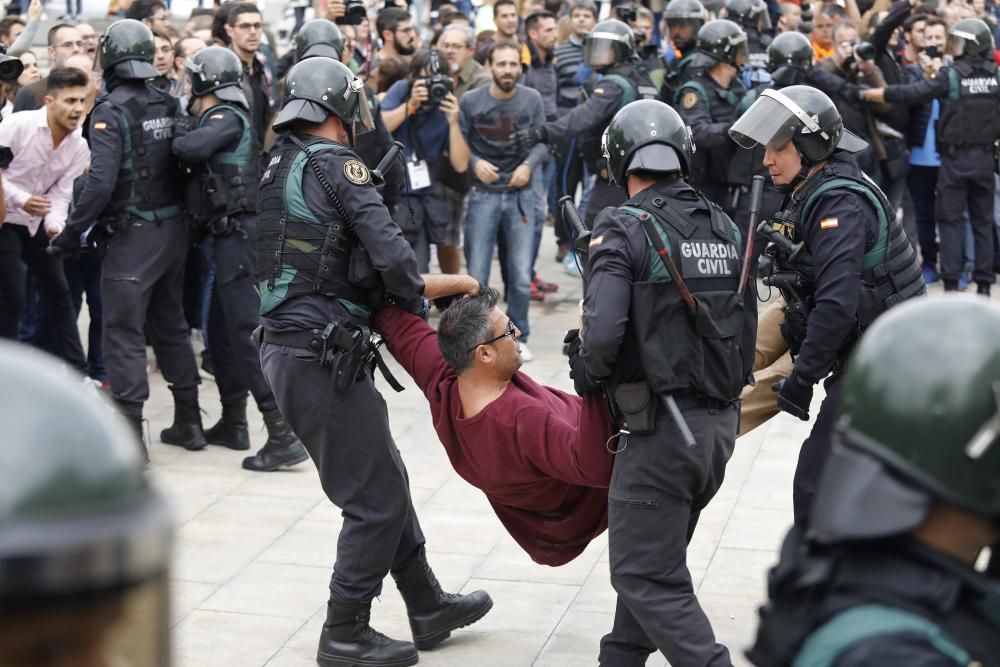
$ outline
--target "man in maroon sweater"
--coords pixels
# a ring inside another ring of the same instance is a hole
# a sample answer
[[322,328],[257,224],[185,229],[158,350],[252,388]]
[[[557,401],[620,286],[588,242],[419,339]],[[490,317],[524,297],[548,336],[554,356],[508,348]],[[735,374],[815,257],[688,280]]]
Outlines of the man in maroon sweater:
[[454,293],[472,294],[458,299],[443,313],[437,333],[422,319],[392,304],[375,313],[375,324],[385,338],[388,348],[428,398],[435,428],[457,474],[484,492],[505,528],[536,563],[555,566],[569,562],[607,527],[607,492],[613,459],[604,445],[613,432],[604,396],[599,393],[583,398],[540,385],[518,370],[522,363],[517,340],[520,332],[497,306],[496,290],[483,289],[470,276],[425,276],[425,295],[430,299]]

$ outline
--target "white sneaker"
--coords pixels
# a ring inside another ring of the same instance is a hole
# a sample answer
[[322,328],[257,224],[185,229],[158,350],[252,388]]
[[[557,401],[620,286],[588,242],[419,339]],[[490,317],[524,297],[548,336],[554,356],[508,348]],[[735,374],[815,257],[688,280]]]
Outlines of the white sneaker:
[[520,355],[523,362],[530,362],[533,360],[533,356],[531,352],[528,347],[524,343],[520,343],[519,346]]

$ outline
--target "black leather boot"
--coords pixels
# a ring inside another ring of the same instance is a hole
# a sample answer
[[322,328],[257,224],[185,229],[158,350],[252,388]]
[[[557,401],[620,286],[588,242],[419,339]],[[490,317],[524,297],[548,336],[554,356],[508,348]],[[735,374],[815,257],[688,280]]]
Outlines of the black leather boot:
[[142,414],[143,404],[138,404],[128,403],[115,400],[119,412],[125,419],[134,435],[144,463],[148,463],[149,459],[148,450],[143,431],[143,419]]
[[309,456],[307,451],[277,409],[263,412],[264,422],[268,432],[268,439],[265,444],[254,456],[245,458],[242,464],[243,468],[251,471],[266,472],[275,471],[283,467],[289,467],[307,460]]
[[425,554],[422,549],[419,556],[415,558],[401,571],[391,573],[406,605],[415,645],[420,650],[431,648],[448,638],[453,630],[467,626],[481,619],[494,605],[487,592],[481,590],[465,595],[454,594],[444,592],[427,562]]
[[175,412],[174,423],[169,427],[161,431],[160,438],[164,444],[180,446],[191,451],[203,449],[207,444],[202,425],[200,411],[197,400],[191,401],[179,401],[175,400]]
[[323,667],[405,667],[416,664],[419,658],[415,646],[409,642],[394,640],[374,630],[370,625],[371,602],[360,602],[343,599],[332,595],[328,603],[328,615],[321,634],[316,661]]
[[977,283],[977,295],[983,295],[989,297],[991,293],[991,285],[988,283]]
[[238,402],[230,404],[223,404],[221,420],[204,432],[205,438],[209,444],[222,446],[235,450],[249,450],[250,444],[246,413],[246,400],[244,399]]

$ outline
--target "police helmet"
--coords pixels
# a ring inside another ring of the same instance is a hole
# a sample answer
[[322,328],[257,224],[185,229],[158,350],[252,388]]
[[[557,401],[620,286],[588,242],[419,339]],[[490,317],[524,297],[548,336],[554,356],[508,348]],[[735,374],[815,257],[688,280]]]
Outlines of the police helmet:
[[632,58],[635,52],[635,35],[631,28],[623,22],[612,19],[598,22],[587,35],[584,42],[584,59],[587,64],[599,71],[603,71],[625,62]]
[[706,13],[705,6],[698,0],[670,0],[664,9],[664,17],[667,23],[668,31],[671,26],[690,27],[691,41],[673,44],[680,50],[685,52],[694,46],[697,33],[704,24]]
[[191,96],[199,97],[213,92],[220,100],[232,102],[248,110],[249,106],[241,85],[243,73],[243,65],[233,51],[223,47],[213,46],[200,50],[185,62],[185,69],[191,81]]
[[330,115],[337,116],[354,135],[371,130],[374,126],[370,104],[365,94],[363,83],[342,63],[331,58],[319,56],[308,58],[290,68],[286,78],[287,94],[284,103],[273,124],[275,132],[285,131],[296,119],[314,123],[322,123]]
[[763,32],[771,28],[770,16],[765,0],[729,0],[726,9],[726,17],[747,29]]
[[976,514],[1000,521],[1000,337],[1000,307],[981,297],[959,296],[911,300],[881,317],[861,339],[851,359],[844,379],[842,415],[835,428],[836,444],[826,464],[810,524],[816,538],[824,542],[885,537],[908,532],[922,524],[934,500],[942,500]]
[[790,139],[797,148],[804,166],[812,165],[827,159],[836,151],[854,154],[862,151],[868,146],[866,142],[844,128],[841,115],[830,98],[819,90],[806,85],[794,85],[780,90],[765,90],[742,116],[730,127],[729,134],[742,148],[751,149],[759,144],[763,145],[784,146]]
[[110,70],[116,76],[122,79],[148,79],[157,77],[159,74],[153,66],[155,47],[152,31],[144,24],[134,19],[120,19],[111,24],[99,39],[98,54],[100,69],[106,72]]
[[4,426],[4,441],[0,451],[0,619],[4,640],[0,642],[0,665],[24,665],[56,655],[73,664],[167,665],[169,652],[168,572],[173,530],[167,502],[149,486],[142,473],[142,454],[133,434],[110,404],[94,391],[85,391],[80,378],[66,372],[59,363],[22,345],[0,341],[0,413]]
[[697,51],[695,58],[692,62],[692,67],[710,67],[723,62],[738,68],[743,66],[749,60],[749,52],[748,39],[745,31],[735,22],[725,19],[718,19],[706,23],[698,32],[696,47]]
[[659,173],[679,172],[684,177],[688,176],[694,145],[690,130],[675,110],[663,102],[655,100],[640,100],[628,104],[615,114],[602,138],[602,152],[608,161],[610,181],[625,186],[629,172],[640,171]]
[[324,56],[337,60],[341,60],[345,42],[342,32],[334,22],[323,18],[317,18],[304,23],[296,35],[294,40],[295,58],[297,62],[309,57]]
[[983,20],[976,18],[968,18],[957,22],[949,31],[952,44],[951,51],[955,57],[978,56],[991,59],[994,46],[994,40],[992,30]]

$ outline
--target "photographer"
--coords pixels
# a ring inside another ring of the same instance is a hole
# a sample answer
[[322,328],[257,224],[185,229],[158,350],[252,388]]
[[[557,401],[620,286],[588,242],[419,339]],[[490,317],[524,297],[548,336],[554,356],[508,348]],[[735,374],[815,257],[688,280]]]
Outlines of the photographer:
[[[458,101],[453,92],[453,81],[449,75],[447,62],[440,51],[421,51],[412,60],[410,77],[391,86],[382,102],[382,119],[394,138],[403,144],[407,175],[405,191],[395,209],[394,219],[415,251],[421,273],[428,272],[430,243],[442,248],[457,248],[460,244],[460,228],[449,223],[452,218],[439,176],[443,162],[448,159],[453,170],[462,174],[468,167],[469,155],[465,142],[461,138]],[[458,270],[453,266],[445,267],[442,262],[442,269]]]

